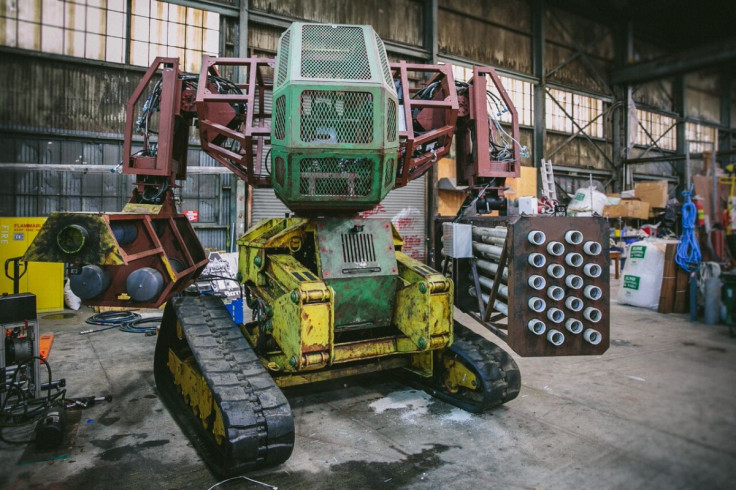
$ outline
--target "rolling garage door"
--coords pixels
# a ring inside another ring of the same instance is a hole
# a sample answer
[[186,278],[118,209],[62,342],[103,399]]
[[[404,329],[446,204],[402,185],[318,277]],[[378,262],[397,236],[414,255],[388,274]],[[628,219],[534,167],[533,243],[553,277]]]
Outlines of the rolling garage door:
[[[426,206],[425,202],[426,176],[422,176],[405,187],[391,191],[385,200],[372,210],[362,213],[362,216],[372,218],[390,219],[402,236],[405,242],[403,251],[417,260],[424,261],[426,236],[425,227]],[[278,217],[284,217],[290,210],[276,197],[273,189],[252,189],[252,200],[251,223],[255,224],[262,219]]]

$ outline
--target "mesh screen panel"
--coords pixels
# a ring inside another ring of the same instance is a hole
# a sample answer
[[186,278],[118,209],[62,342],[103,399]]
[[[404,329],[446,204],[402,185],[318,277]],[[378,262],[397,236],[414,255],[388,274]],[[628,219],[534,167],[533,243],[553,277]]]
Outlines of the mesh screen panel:
[[342,79],[353,80],[358,79],[367,80],[371,78],[370,68],[362,29],[357,27],[321,25],[305,25],[302,29],[301,76],[307,78],[334,79]]
[[387,127],[386,129],[387,133],[386,137],[388,142],[392,142],[396,140],[397,132],[397,109],[396,102],[391,99],[387,99]]
[[384,78],[387,84],[394,88],[393,81],[384,45],[378,34],[374,32],[375,37],[378,48],[382,69]]
[[286,77],[289,58],[288,53],[289,46],[290,40],[290,32],[288,29],[283,36],[281,40],[279,54],[278,73],[276,86],[280,86],[285,81]]
[[366,159],[315,158],[302,160],[300,164],[300,194],[310,196],[338,196],[342,197],[365,196],[370,193],[372,185],[373,162]]
[[307,90],[302,92],[301,99],[300,137],[302,141],[309,143],[371,143],[373,139],[373,97],[371,93],[365,92],[354,92],[320,91]]
[[277,99],[275,103],[274,118],[274,135],[276,139],[283,140],[285,137],[285,96],[281,94]]

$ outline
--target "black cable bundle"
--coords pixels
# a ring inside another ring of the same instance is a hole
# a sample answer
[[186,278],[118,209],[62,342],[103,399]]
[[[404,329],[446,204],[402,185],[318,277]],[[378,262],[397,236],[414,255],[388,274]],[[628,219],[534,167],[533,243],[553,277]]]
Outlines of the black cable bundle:
[[[27,444],[34,440],[20,440],[8,439],[3,435],[3,431],[8,428],[16,428],[25,427],[35,423],[50,409],[56,404],[63,403],[66,392],[64,388],[53,393],[49,387],[46,396],[35,398],[31,398],[28,393],[24,392],[17,383],[17,377],[23,366],[38,359],[45,366],[48,374],[48,387],[53,386],[52,370],[48,362],[39,356],[34,356],[16,365],[16,369],[9,383],[4,386],[6,395],[0,410],[0,440],[8,444]],[[2,375],[5,384],[5,370],[0,370]],[[9,400],[13,399],[14,403],[9,406]]]

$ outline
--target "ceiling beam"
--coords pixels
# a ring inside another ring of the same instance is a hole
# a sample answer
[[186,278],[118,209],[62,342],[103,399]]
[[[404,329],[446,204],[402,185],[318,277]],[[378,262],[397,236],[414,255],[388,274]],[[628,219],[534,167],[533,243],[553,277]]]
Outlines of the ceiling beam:
[[712,45],[676,54],[664,56],[653,60],[626,65],[611,72],[611,80],[612,85],[629,84],[636,84],[686,73],[713,66],[720,66],[736,60],[736,39],[716,45]]

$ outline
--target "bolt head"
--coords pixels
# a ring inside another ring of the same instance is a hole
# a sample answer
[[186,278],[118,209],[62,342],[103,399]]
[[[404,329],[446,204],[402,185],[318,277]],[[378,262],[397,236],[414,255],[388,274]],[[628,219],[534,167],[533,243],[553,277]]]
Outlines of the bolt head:
[[292,356],[289,361],[289,362],[292,367],[296,367],[297,365],[297,360],[296,356]]
[[424,338],[420,338],[417,343],[418,347],[421,349],[425,349],[427,345],[426,341]]
[[258,267],[260,267],[262,264],[262,259],[260,256],[256,256],[254,260],[254,264]]
[[297,290],[293,290],[291,293],[290,298],[293,303],[298,303],[299,301],[299,294]]
[[420,282],[418,286],[419,291],[422,293],[426,293],[427,291],[427,287],[426,283],[422,282]]

